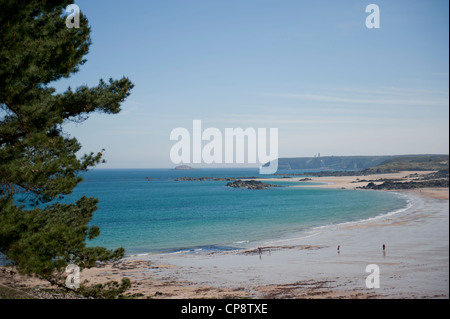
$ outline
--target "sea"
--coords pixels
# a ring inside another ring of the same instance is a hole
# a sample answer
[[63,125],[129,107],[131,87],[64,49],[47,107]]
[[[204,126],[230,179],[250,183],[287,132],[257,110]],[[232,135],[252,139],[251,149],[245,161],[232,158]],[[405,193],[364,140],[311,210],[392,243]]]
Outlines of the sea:
[[[256,176],[262,178],[275,177],[270,175],[259,175],[259,168],[221,168],[205,169],[188,170],[160,169],[94,169],[83,174],[83,181],[63,201],[74,202],[82,196],[99,198],[98,208],[90,224],[99,226],[101,232],[98,237],[88,242],[88,246],[101,246],[111,249],[124,247],[127,255],[185,252],[190,253],[233,250],[260,246],[305,236],[316,230],[345,223],[359,222],[402,211],[410,205],[408,198],[400,194],[379,191],[317,188],[307,187],[312,182],[298,181],[307,176],[295,176],[280,182],[270,182],[284,187],[276,187],[260,190],[255,190],[227,187],[227,181],[179,181],[175,180],[184,177],[226,177],[239,178]],[[306,171],[277,171],[277,173],[309,173]],[[294,185],[303,185],[306,187],[290,187]]]

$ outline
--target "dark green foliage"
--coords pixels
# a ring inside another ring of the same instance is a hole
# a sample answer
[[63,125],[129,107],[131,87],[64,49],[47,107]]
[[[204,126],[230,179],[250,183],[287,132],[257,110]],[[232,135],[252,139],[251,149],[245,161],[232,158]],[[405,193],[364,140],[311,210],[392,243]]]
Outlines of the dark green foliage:
[[109,282],[105,284],[97,284],[89,287],[87,286],[81,285],[79,291],[83,296],[87,297],[107,299],[117,298],[123,297],[124,292],[131,287],[131,281],[127,278],[123,278],[120,284],[115,281]]
[[[56,203],[59,197],[70,193],[81,180],[80,173],[102,161],[102,152],[86,154],[79,159],[75,154],[82,148],[76,139],[64,133],[64,124],[70,121],[83,122],[93,112],[112,114],[120,112],[120,105],[130,93],[133,85],[127,78],[106,81],[100,80],[98,86],[91,88],[84,86],[59,94],[49,85],[54,81],[75,73],[86,62],[83,58],[87,53],[91,43],[90,30],[87,19],[81,13],[80,28],[68,29],[65,24],[64,8],[73,1],[42,0],[38,1],[14,1],[0,0],[0,201],[0,252],[16,265],[21,273],[35,275],[61,285],[61,274],[68,263],[76,263],[81,269],[94,266],[97,261],[117,260],[125,254],[122,248],[113,251],[100,247],[86,247],[86,241],[99,235],[98,227],[88,225],[96,209],[97,199],[83,197],[73,204]],[[18,198],[22,199],[22,206],[18,206]]]

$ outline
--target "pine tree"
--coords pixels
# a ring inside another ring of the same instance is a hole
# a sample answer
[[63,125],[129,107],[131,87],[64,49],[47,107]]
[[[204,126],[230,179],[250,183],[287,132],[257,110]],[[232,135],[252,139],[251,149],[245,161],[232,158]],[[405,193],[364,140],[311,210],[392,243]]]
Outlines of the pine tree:
[[93,111],[116,115],[120,110],[120,105],[130,93],[133,85],[128,78],[106,81],[100,80],[98,86],[93,87],[81,86],[73,90],[69,88],[63,93],[57,93],[51,84],[60,79],[71,77],[86,61],[85,57],[91,44],[90,31],[86,17],[81,13],[79,28],[67,28],[65,21],[65,9],[72,1],[54,0],[40,0],[28,1],[0,0],[0,250],[23,274],[34,275],[59,285],[64,285],[64,271],[67,264],[74,263],[82,269],[94,266],[97,261],[117,260],[123,257],[124,249],[109,250],[102,247],[88,247],[85,243],[99,235],[99,227],[88,225],[97,207],[98,199],[83,197],[71,204],[59,202],[60,197],[71,193],[74,187],[83,180],[79,175],[102,161],[102,152],[86,154],[78,159],[76,154],[82,148],[78,141],[64,132],[64,125],[71,121],[84,122]]

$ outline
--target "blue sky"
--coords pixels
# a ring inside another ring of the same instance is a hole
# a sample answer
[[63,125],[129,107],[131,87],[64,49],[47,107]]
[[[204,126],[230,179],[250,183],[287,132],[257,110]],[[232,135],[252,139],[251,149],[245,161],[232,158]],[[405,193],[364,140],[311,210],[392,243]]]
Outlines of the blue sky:
[[[82,143],[84,152],[106,150],[104,168],[174,167],[168,154],[175,142],[169,139],[171,130],[178,127],[192,128],[192,120],[200,119],[204,128],[215,127],[223,131],[227,127],[279,128],[279,157],[326,155],[365,155],[441,153],[449,153],[449,19],[448,0],[390,1],[213,0],[87,1],[74,1],[88,18],[92,31],[92,45],[85,64],[78,73],[54,84],[59,91],[85,84],[95,86],[100,79],[128,77],[135,83],[135,87],[118,115],[95,114],[82,124],[68,124],[65,129]],[[372,2],[380,7],[380,29],[367,29],[365,7]]]

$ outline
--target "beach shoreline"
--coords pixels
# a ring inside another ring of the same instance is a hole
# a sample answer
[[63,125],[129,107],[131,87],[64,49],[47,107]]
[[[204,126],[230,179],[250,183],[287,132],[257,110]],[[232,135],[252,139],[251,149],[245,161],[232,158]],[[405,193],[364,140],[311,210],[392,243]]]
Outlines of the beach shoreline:
[[[176,267],[176,271],[165,269],[159,271],[160,277],[180,281],[188,281],[218,289],[227,289],[245,291],[250,298],[448,298],[448,200],[429,197],[427,193],[407,191],[408,196],[413,196],[415,202],[412,207],[403,212],[367,221],[330,226],[324,231],[297,239],[292,239],[279,245],[263,246],[261,256],[256,249],[232,252],[221,252],[203,255],[183,254],[175,254],[164,256],[149,256],[147,260],[156,263],[163,261]],[[366,266],[374,263],[380,267],[382,285],[379,289],[369,289],[365,286]],[[387,247],[383,255],[382,244]],[[438,193],[447,190],[433,190]],[[338,254],[337,245],[341,248]]]
[[[354,222],[328,226],[320,231],[312,232],[304,236],[262,246],[260,251],[255,248],[232,251],[208,253],[193,253],[153,254],[129,256],[121,261],[82,271],[81,280],[87,280],[92,284],[129,277],[133,284],[128,293],[137,298],[170,299],[217,298],[421,298],[449,298],[449,292],[449,217],[449,203],[448,188],[434,189],[395,190],[395,192],[409,197],[413,203],[409,208],[401,212],[359,222]],[[20,286],[28,291],[33,287],[39,289],[49,287],[47,283],[35,279],[16,275],[2,275],[2,270],[9,267],[0,267],[0,285],[16,288]],[[294,187],[356,188],[358,176],[312,178],[311,182],[324,183],[320,185],[295,185]],[[380,271],[380,288],[367,288],[366,283],[367,275],[366,266],[376,264]],[[401,172],[394,176],[405,179],[408,174]],[[374,175],[375,178],[388,178],[380,175]],[[285,181],[291,179],[264,179]],[[365,175],[364,179],[373,178]]]

